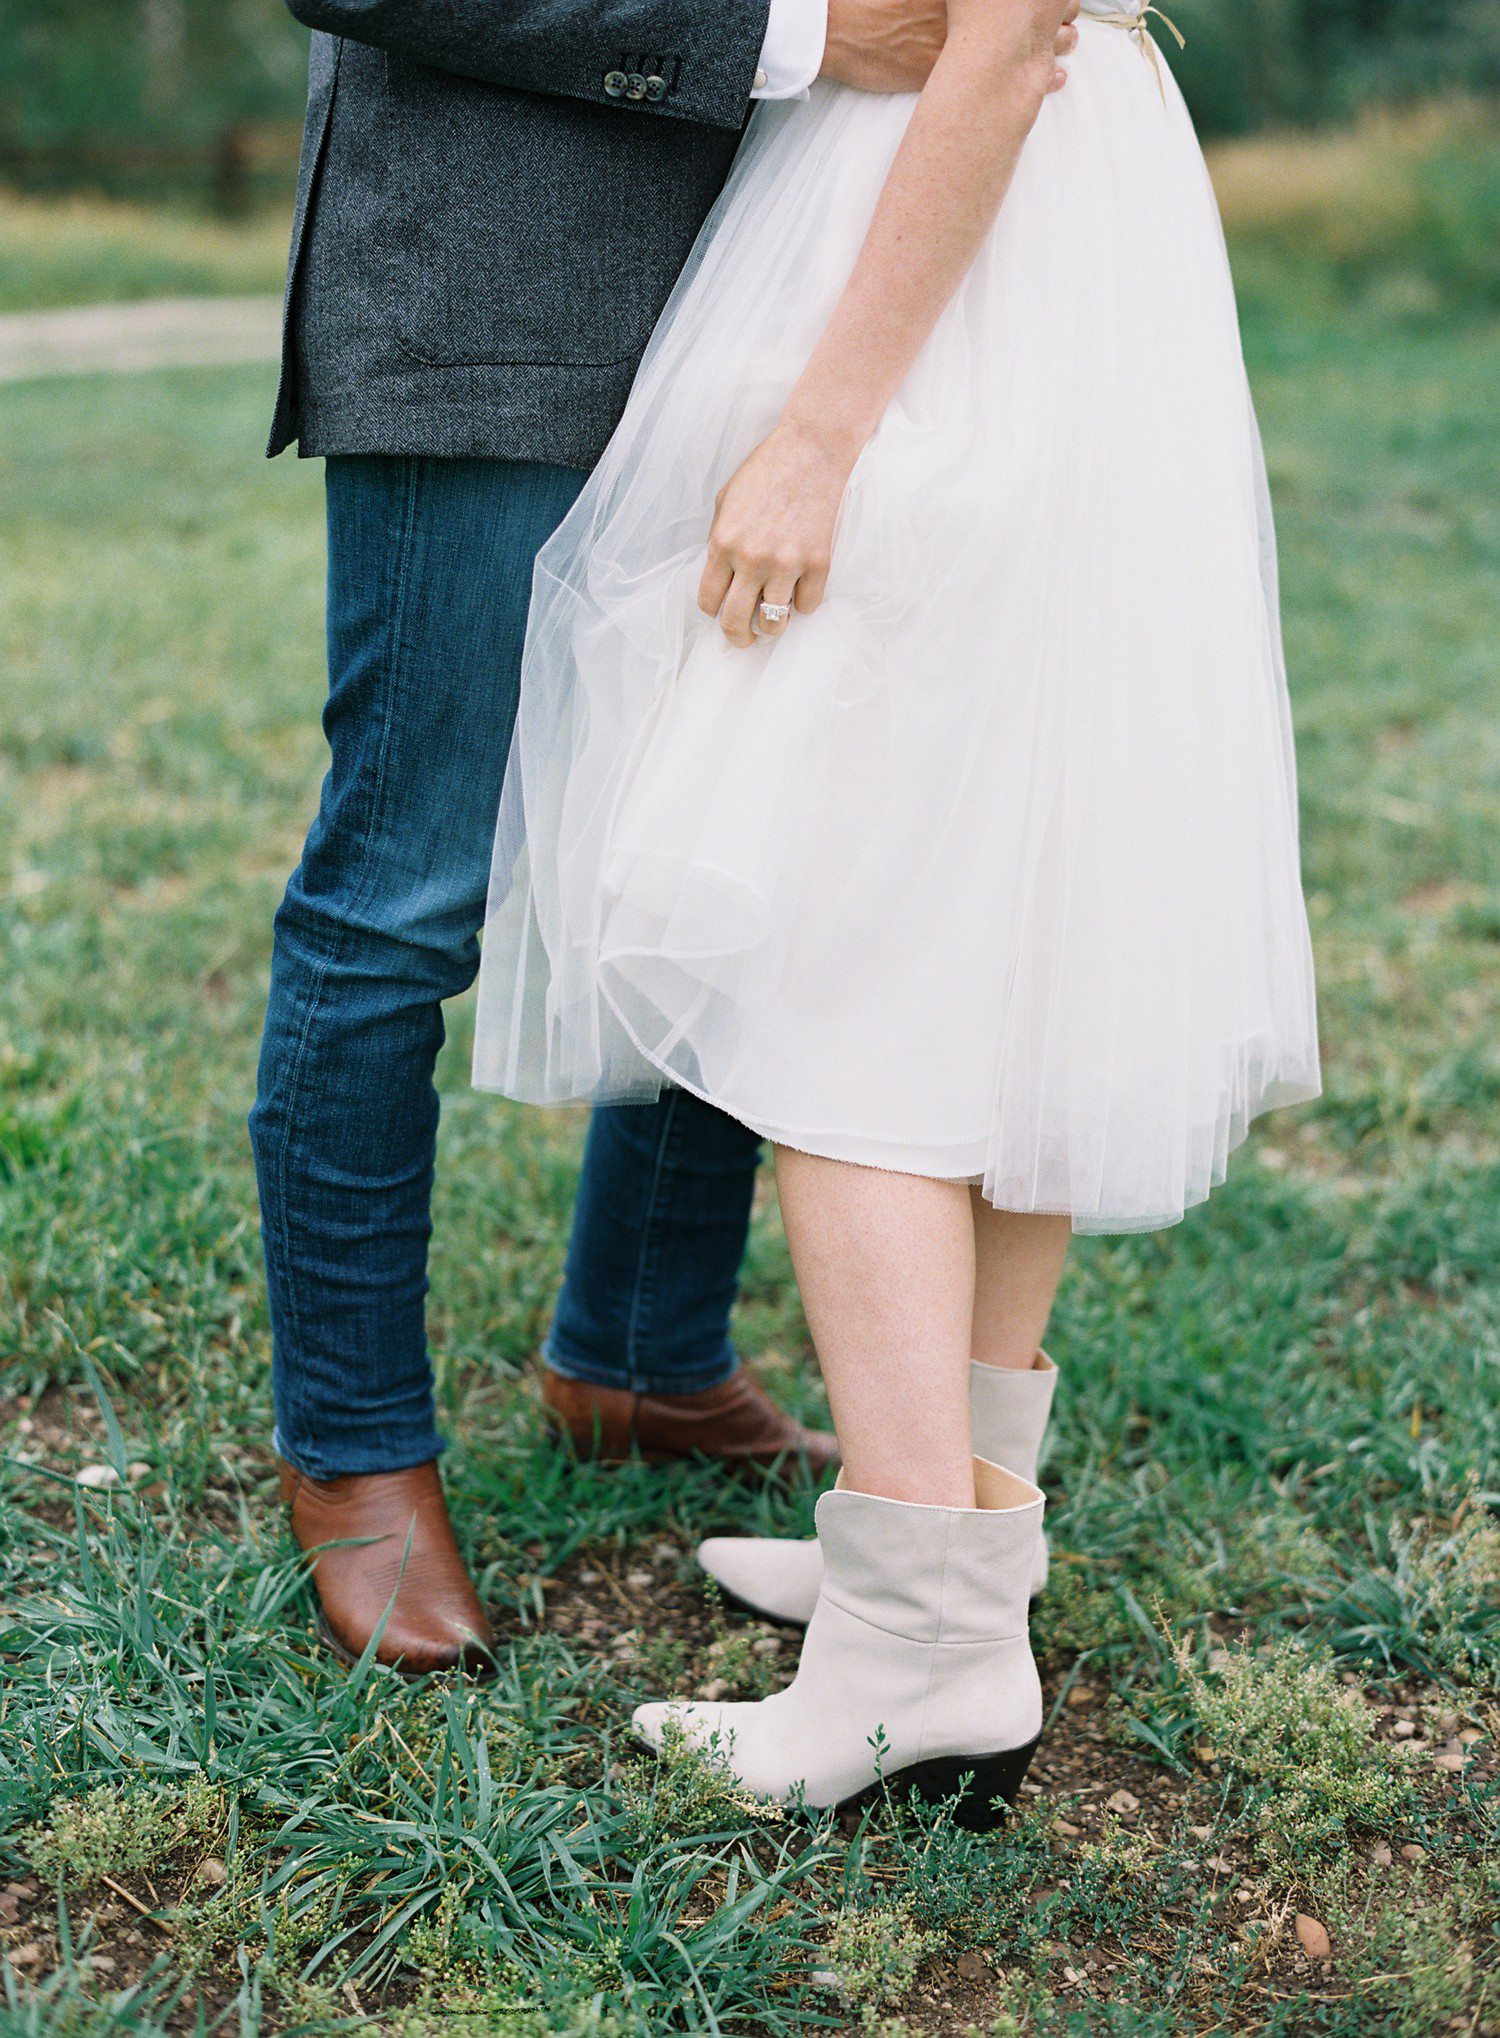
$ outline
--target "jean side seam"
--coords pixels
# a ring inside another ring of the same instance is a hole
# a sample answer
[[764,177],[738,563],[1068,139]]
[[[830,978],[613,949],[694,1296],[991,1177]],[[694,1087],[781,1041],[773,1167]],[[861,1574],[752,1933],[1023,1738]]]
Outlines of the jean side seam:
[[[304,1346],[303,1318],[291,1272],[292,1254],[288,1215],[287,1167],[313,1023],[319,1011],[327,978],[335,962],[346,952],[349,920],[366,905],[374,881],[372,864],[349,902],[348,918],[340,922],[334,941],[319,962],[288,1072],[283,1130],[277,1153],[275,1170],[278,1200],[278,1248],[282,1259],[284,1300],[299,1350]],[[399,662],[408,586],[417,493],[417,459],[408,458],[403,488],[395,597],[392,606],[392,648],[387,686],[392,686]],[[388,700],[381,728],[370,805],[372,814],[378,808],[385,786],[393,719]]]
[[636,1268],[636,1278],[626,1330],[625,1353],[632,1390],[642,1391],[643,1373],[640,1348],[641,1321],[649,1301],[654,1298],[656,1263],[659,1243],[658,1204],[664,1181],[672,1167],[671,1152],[677,1127],[682,1093],[674,1089],[666,1094],[663,1122],[653,1162]]

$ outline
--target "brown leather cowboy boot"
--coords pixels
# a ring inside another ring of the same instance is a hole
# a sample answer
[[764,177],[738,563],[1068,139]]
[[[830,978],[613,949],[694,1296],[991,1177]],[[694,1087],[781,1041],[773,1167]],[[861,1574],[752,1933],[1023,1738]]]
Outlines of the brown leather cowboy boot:
[[[303,1551],[319,1549],[312,1566],[324,1641],[344,1663],[356,1662],[385,1617],[376,1659],[409,1677],[460,1668],[480,1678],[494,1674],[493,1634],[456,1546],[436,1461],[399,1471],[316,1480],[282,1463],[281,1496],[288,1508],[292,1536]],[[322,1550],[321,1545],[354,1540],[358,1546]]]
[[571,1380],[546,1367],[543,1376],[543,1402],[550,1419],[582,1455],[615,1464],[637,1453],[650,1465],[699,1455],[735,1466],[781,1466],[788,1471],[804,1460],[813,1476],[821,1475],[837,1458],[837,1440],[831,1433],[806,1429],[778,1406],[743,1367],[718,1387],[679,1395],[643,1394]]

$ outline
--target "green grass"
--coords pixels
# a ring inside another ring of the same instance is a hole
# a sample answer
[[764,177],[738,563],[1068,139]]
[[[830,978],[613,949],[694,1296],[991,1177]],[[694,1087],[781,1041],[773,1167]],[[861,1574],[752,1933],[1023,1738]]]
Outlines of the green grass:
[[[1425,2034],[1499,2029],[1500,1419],[1495,645],[1500,635],[1500,328],[1361,290],[1303,292],[1303,270],[1256,249],[1246,272],[1246,334],[1278,504],[1329,1087],[1324,1104],[1267,1121],[1211,1206],[1168,1234],[1082,1244],[1066,1278],[1052,1340],[1064,1374],[1048,1483],[1057,1562],[1036,1626],[1057,1713],[1038,1790],[999,1842],[956,1833],[939,1815],[876,1819],[861,1836],[755,1813],[691,1761],[655,1771],[618,1736],[631,1700],[718,1676],[760,1690],[776,1665],[692,1585],[684,1553],[696,1535],[740,1521],[806,1524],[811,1497],[739,1489],[707,1471],[597,1473],[546,1448],[526,1375],[556,1286],[578,1154],[578,1121],[511,1110],[467,1091],[468,1008],[448,1047],[432,1322],[461,1533],[508,1638],[505,1672],[492,1692],[411,1691],[369,1667],[349,1678],[316,1654],[308,1596],[276,1519],[266,1446],[267,1336],[245,1132],[273,909],[321,773],[319,474],[258,459],[271,382],[261,370],[64,381],[0,391],[0,860],[0,1439],[0,2032],[195,2030],[196,2003],[228,2030],[641,2034],[811,2030]],[[773,1201],[759,1212],[738,1332],[789,1399],[819,1405]],[[1300,1952],[1297,1912],[1329,1928],[1331,1967]],[[113,1466],[117,1491],[75,1485],[80,1464]]]
[[247,220],[223,221],[186,207],[172,213],[114,200],[81,196],[60,200],[29,197],[0,187],[0,314],[157,297],[279,292],[282,283],[288,238],[289,206],[270,207]]

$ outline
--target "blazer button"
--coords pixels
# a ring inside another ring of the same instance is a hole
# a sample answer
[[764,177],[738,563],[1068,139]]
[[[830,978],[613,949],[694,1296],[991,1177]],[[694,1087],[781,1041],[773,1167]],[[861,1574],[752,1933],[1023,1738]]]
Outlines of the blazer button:
[[659,102],[666,96],[667,86],[664,78],[654,74],[647,77],[645,81],[647,100],[654,103]]
[[603,88],[607,96],[616,98],[625,97],[630,81],[626,73],[619,70],[612,70],[604,76]]
[[646,99],[648,87],[646,78],[642,74],[633,73],[628,76],[625,96],[632,101],[640,101]]

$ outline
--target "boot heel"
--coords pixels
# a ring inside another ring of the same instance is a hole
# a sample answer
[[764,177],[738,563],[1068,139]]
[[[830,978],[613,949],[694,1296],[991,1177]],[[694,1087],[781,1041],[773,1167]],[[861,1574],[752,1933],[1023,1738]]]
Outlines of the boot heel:
[[1003,1826],[1039,1744],[1040,1735],[1018,1748],[985,1755],[940,1757],[919,1762],[892,1774],[881,1784],[872,1785],[838,1806],[839,1812],[862,1811],[888,1793],[893,1797],[905,1797],[916,1791],[933,1806],[957,1798],[953,1813],[954,1823],[963,1830],[983,1833]]

